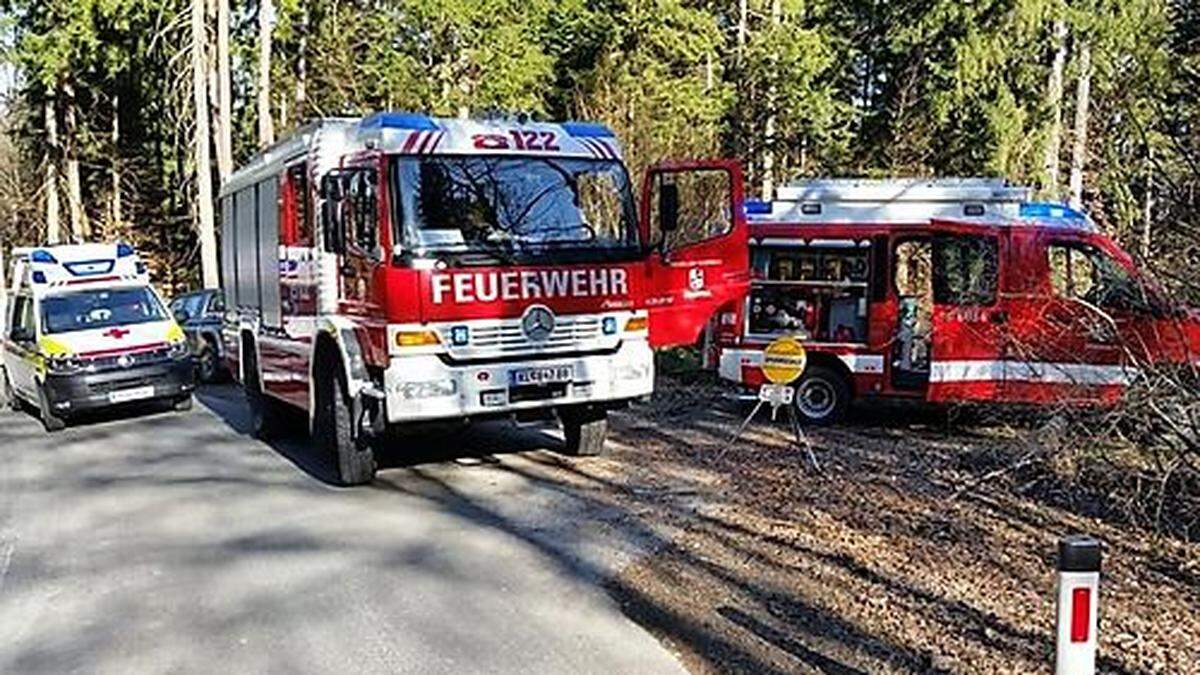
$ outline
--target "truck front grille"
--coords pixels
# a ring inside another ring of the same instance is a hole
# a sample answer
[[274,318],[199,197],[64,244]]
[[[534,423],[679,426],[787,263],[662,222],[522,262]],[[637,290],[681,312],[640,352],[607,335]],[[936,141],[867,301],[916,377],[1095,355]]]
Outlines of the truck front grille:
[[533,349],[542,349],[569,348],[596,340],[602,336],[601,320],[597,317],[585,317],[560,316],[556,319],[554,331],[542,342],[533,342],[523,333],[520,321],[507,321],[498,324],[476,327],[471,332],[470,346],[472,350],[484,350],[505,353],[523,352]]

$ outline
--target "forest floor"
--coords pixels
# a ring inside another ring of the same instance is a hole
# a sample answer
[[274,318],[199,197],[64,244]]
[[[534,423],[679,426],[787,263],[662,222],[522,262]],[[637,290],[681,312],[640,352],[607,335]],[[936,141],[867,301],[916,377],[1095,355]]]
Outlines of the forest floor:
[[916,410],[859,410],[842,426],[808,431],[821,467],[816,470],[793,444],[785,424],[760,421],[727,454],[720,451],[746,411],[713,382],[661,381],[653,402],[614,416],[611,457],[585,460],[546,459],[577,485],[661,534],[651,554],[626,567],[609,585],[626,612],[674,650],[692,672],[835,672],[840,673],[1049,672],[1054,653],[1054,565],[1057,539],[1069,533],[1089,533],[1103,540],[1106,555],[1101,597],[1100,670],[1121,673],[1200,673],[1200,546],[1158,537],[1144,530],[1067,511],[1005,479],[1004,463],[1017,463],[1040,432],[1032,427],[949,425],[945,414]]

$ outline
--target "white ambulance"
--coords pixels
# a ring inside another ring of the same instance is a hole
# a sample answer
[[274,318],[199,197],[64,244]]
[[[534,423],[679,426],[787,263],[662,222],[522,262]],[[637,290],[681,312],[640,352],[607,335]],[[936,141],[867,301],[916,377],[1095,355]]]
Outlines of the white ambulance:
[[120,244],[89,244],[14,249],[11,260],[10,281],[6,302],[3,358],[5,374],[3,386],[14,409],[23,403],[37,409],[47,431],[63,429],[69,417],[78,412],[131,402],[158,400],[183,410],[191,407],[194,384],[194,364],[183,333],[149,283],[147,268],[131,246]]

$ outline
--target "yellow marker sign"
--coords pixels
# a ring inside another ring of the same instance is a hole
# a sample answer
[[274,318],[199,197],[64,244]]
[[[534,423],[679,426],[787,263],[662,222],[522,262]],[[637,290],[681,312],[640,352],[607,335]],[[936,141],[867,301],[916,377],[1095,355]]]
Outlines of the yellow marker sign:
[[804,371],[807,363],[807,357],[805,348],[801,342],[795,338],[790,336],[776,339],[765,348],[763,360],[762,370],[766,379],[774,385],[785,385],[790,384],[799,378]]

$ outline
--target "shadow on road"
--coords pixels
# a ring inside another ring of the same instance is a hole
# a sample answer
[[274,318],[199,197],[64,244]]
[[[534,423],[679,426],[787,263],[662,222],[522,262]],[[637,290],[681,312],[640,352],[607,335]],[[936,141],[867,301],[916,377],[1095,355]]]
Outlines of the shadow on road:
[[[375,442],[376,457],[380,470],[417,467],[454,461],[463,464],[495,463],[498,455],[562,448],[562,440],[543,426],[521,426],[508,422],[488,422],[474,425],[452,424],[429,425],[407,430],[392,432]],[[305,432],[308,422],[301,411],[291,411],[292,419],[287,427],[296,433],[265,442],[280,455],[313,478],[330,485],[337,485],[334,460],[322,452]],[[197,395],[198,400],[237,433],[247,435],[251,433],[249,412],[241,389],[228,385],[202,388]]]

